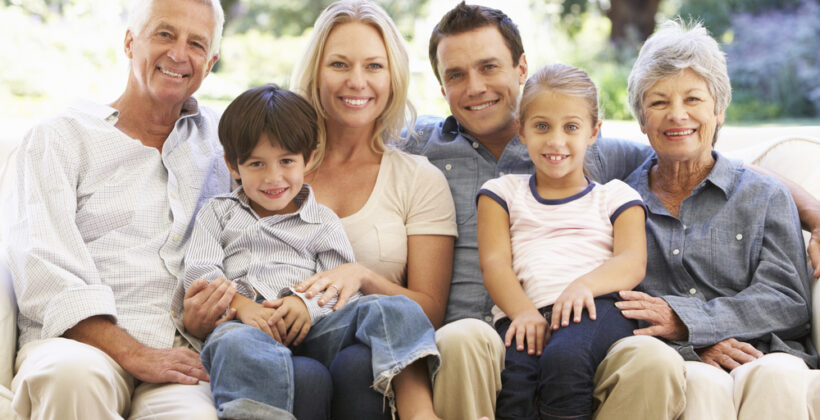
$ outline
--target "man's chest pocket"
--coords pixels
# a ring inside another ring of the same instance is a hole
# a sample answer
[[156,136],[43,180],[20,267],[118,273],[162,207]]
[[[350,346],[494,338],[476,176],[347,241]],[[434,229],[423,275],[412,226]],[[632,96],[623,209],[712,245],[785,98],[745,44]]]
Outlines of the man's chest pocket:
[[479,186],[478,181],[479,176],[477,158],[473,157],[467,157],[463,158],[458,158],[434,160],[430,161],[443,172],[448,182],[455,205],[457,219],[457,223],[460,225],[475,219],[476,215],[476,194]]

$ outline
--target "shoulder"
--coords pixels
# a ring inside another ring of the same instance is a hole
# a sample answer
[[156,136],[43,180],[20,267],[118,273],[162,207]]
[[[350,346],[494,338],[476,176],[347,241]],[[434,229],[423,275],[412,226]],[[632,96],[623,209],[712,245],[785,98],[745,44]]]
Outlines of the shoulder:
[[524,174],[510,174],[488,180],[483,184],[480,190],[485,190],[498,193],[503,192],[512,192],[528,188],[529,180],[532,175]]
[[622,195],[636,198],[640,200],[640,195],[636,190],[626,183],[618,179],[614,179],[604,184],[600,185],[600,189],[608,194],[615,195]]
[[385,150],[384,159],[390,166],[392,172],[398,175],[436,177],[443,174],[433,165],[429,161],[425,156],[408,153],[397,149],[389,148]]
[[78,154],[85,144],[93,143],[103,139],[110,139],[116,129],[112,123],[106,120],[106,117],[115,116],[116,111],[109,107],[88,102],[81,102],[73,105],[61,113],[42,120],[29,129],[21,144],[21,150],[40,154],[44,148],[59,153],[67,153]]
[[430,115],[422,115],[417,118],[413,131],[406,136],[406,140],[397,145],[404,151],[415,154],[422,154],[429,143],[439,138],[446,118]]

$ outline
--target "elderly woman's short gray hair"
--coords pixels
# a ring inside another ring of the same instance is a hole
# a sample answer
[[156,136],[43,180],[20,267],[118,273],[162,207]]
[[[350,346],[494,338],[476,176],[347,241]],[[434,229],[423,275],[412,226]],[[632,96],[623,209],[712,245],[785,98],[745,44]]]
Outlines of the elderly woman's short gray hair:
[[653,85],[663,78],[677,74],[686,69],[691,69],[704,79],[715,102],[716,114],[726,110],[731,100],[731,86],[727,69],[726,59],[717,42],[708,34],[706,29],[698,22],[686,24],[680,20],[671,20],[662,24],[659,30],[650,37],[642,47],[629,76],[627,90],[631,111],[643,128],[645,121],[643,106],[644,95]]

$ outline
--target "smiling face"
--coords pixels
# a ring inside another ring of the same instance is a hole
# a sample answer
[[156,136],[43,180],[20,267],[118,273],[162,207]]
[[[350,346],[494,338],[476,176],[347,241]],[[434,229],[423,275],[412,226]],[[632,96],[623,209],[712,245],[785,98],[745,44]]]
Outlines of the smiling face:
[[521,140],[527,147],[529,155],[536,168],[536,180],[539,187],[548,185],[558,188],[582,187],[587,185],[583,172],[586,147],[594,143],[600,127],[600,121],[593,123],[590,114],[590,108],[586,99],[547,90],[535,97],[528,107],[526,120],[520,122],[519,135]]
[[283,214],[292,213],[298,210],[298,205],[293,200],[303,186],[306,163],[302,155],[298,153],[293,153],[277,145],[273,145],[264,134],[260,139],[247,160],[241,163],[235,168],[228,162],[226,162],[233,177],[240,180],[244,191],[250,200],[251,208],[261,217],[266,217],[276,214]]
[[518,63],[513,62],[511,53],[498,29],[491,25],[469,31],[443,37],[437,47],[438,70],[442,81],[442,93],[446,98],[452,115],[465,127],[466,131],[484,143],[509,141],[515,134],[514,114],[520,87],[526,81],[527,67],[525,56],[521,56]]
[[152,104],[160,106],[181,104],[196,91],[218,58],[217,55],[209,56],[214,27],[214,17],[210,6],[193,0],[156,0],[153,5],[150,17],[142,30],[137,34],[127,30],[125,41],[125,51],[131,62],[131,72],[129,76],[129,88],[135,89],[140,96],[147,96]]
[[717,128],[724,122],[725,112],[715,113],[715,102],[705,80],[691,69],[686,69],[675,75],[663,78],[646,91],[643,100],[643,113],[645,121],[642,131],[648,136],[650,143],[661,159],[677,161],[711,161],[712,144]]
[[331,31],[326,41],[320,63],[318,86],[321,104],[327,115],[327,131],[332,132],[335,128],[364,128],[372,130],[376,120],[386,108],[391,91],[391,83],[388,58],[384,43],[380,34],[374,27],[360,22],[351,22],[339,25]]

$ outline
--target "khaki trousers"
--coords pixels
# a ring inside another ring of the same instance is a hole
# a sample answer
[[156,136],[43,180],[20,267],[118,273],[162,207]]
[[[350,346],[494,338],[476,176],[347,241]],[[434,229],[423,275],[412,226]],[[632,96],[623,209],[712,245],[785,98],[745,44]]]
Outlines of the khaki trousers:
[[779,419],[800,420],[819,419],[820,409],[820,370],[810,370],[800,358],[784,353],[770,353],[753,362],[745,364],[728,373],[723,370],[701,362],[686,362],[687,382],[686,400],[687,405],[682,417],[683,420],[706,419],[737,419],[741,420],[762,419]]
[[216,412],[208,383],[201,382],[197,385],[159,384],[139,383],[110,357],[99,349],[76,341],[62,338],[52,338],[29,343],[22,347],[18,353],[15,366],[16,374],[10,387],[14,394],[12,406],[17,415],[22,418],[57,420],[72,419],[176,419],[217,420]]
[[[656,338],[635,336],[622,339],[614,344],[596,372],[594,397],[598,404],[595,413],[596,419],[646,419],[650,420],[675,419],[682,413],[685,402],[685,380],[683,360],[677,352]],[[486,323],[476,319],[464,319],[446,325],[436,332],[436,342],[442,357],[442,365],[434,383],[434,402],[436,413],[446,420],[474,420],[485,415],[494,420],[496,397],[501,388],[500,374],[504,367],[505,347],[498,333]]]

